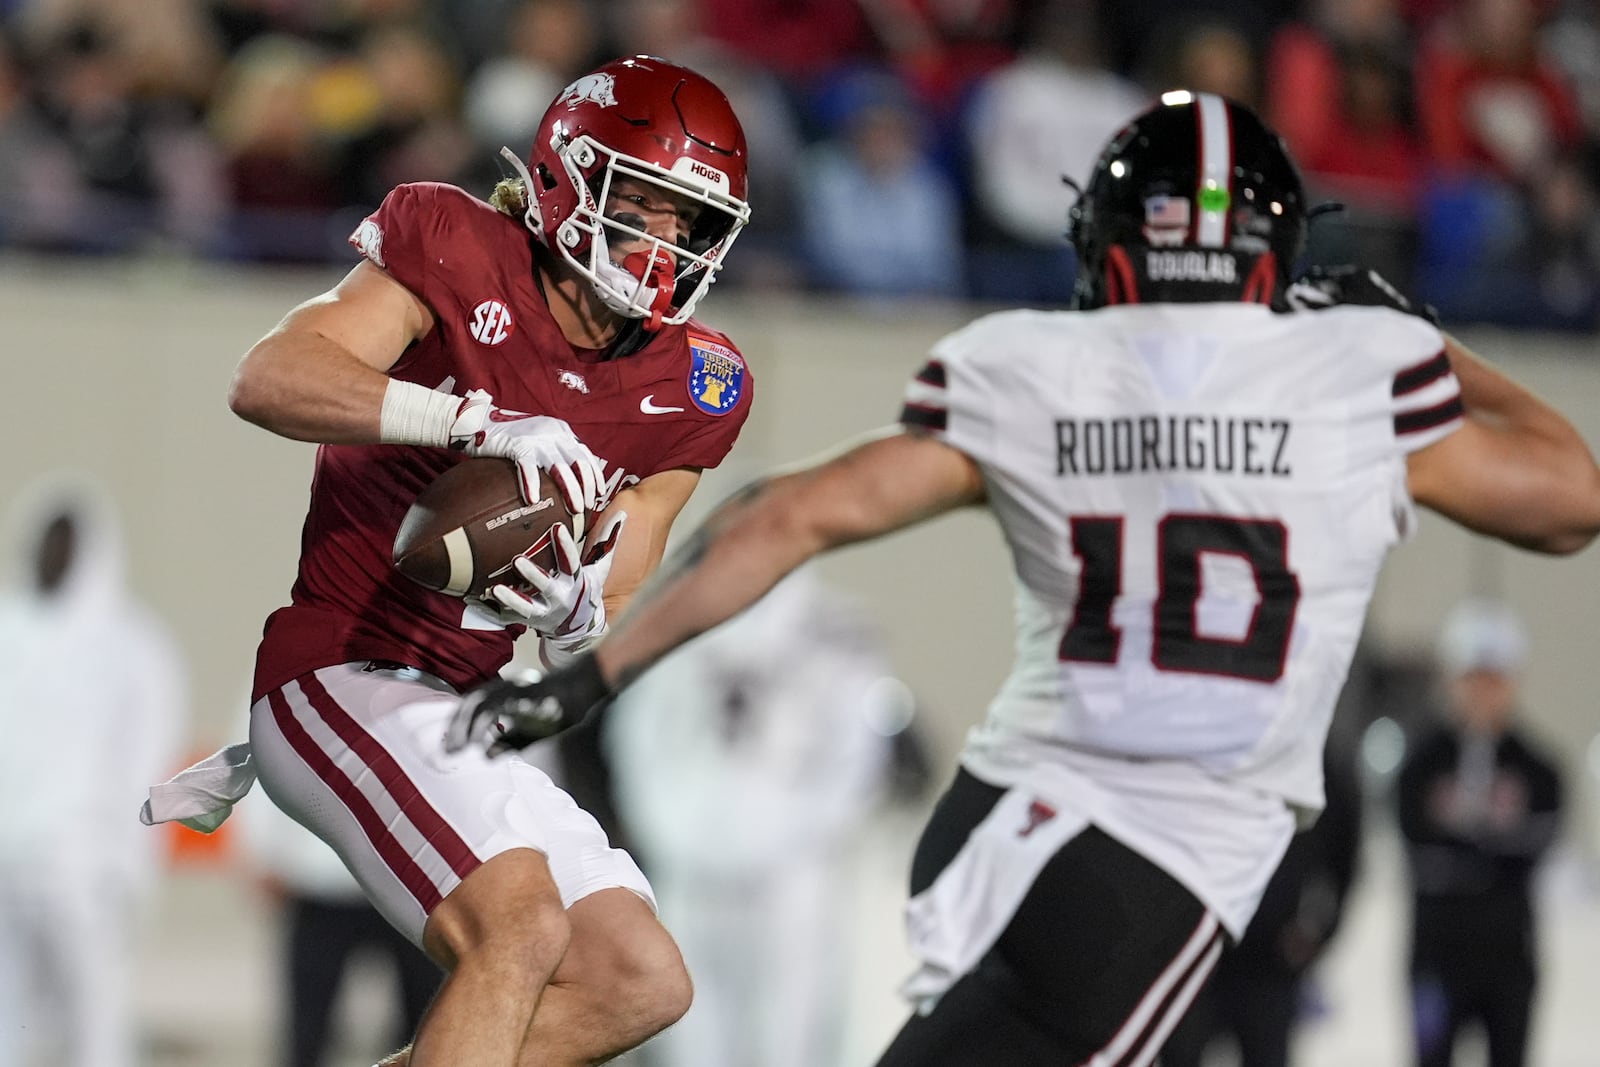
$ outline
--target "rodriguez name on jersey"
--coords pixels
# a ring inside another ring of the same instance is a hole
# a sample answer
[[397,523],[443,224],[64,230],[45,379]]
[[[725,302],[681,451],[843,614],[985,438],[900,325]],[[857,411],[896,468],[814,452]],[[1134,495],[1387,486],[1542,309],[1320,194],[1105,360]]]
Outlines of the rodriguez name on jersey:
[[1260,477],[1287,478],[1294,473],[1287,454],[1294,422],[1282,416],[1228,416],[1197,414],[1150,414],[1101,418],[1092,417],[1056,418],[1055,423],[1056,474],[1065,476],[1172,472],[1232,474]]

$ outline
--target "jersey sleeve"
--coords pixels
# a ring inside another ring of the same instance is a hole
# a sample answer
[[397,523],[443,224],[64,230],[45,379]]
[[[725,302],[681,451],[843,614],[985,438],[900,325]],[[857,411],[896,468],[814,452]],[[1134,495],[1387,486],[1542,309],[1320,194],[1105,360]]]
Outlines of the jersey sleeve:
[[1450,358],[1445,353],[1445,336],[1427,320],[1382,306],[1346,310],[1350,321],[1344,324],[1355,349],[1366,358],[1364,374],[1378,374],[1384,394],[1381,416],[1394,446],[1403,454],[1415,452],[1459,430],[1467,416],[1461,402],[1461,384],[1450,367]]
[[1403,451],[1412,452],[1438,441],[1460,427],[1465,416],[1460,387],[1442,345],[1435,354],[1396,371],[1392,377],[1391,394],[1393,401],[1392,423],[1396,439]]
[[1383,306],[1344,304],[1314,311],[1318,324],[1337,339],[1329,350],[1337,355],[1337,383],[1331,388],[1350,397],[1361,444],[1354,454],[1358,462],[1377,462],[1396,453],[1403,456],[1443,439],[1464,424],[1465,413],[1459,385],[1446,353],[1444,336],[1436,326],[1419,316]]
[[431,285],[429,248],[438,242],[443,218],[437,204],[437,187],[428,183],[398,185],[385,198],[377,210],[362,220],[348,240],[366,259],[383,269],[414,294],[427,301]]
[[1458,383],[1445,353],[1443,336],[1435,326],[1416,316],[1385,308],[1362,308],[1347,310],[1339,328],[1348,331],[1346,374],[1360,376],[1356,394],[1363,399],[1352,404],[1355,432],[1349,442],[1349,460],[1356,469],[1371,467],[1395,471],[1391,493],[1394,528],[1401,541],[1411,538],[1417,530],[1415,507],[1406,486],[1403,457],[1444,438],[1463,425],[1465,415]]
[[978,368],[972,354],[974,330],[970,326],[937,342],[927,360],[905,387],[899,420],[901,425],[911,431],[930,434],[979,461],[989,459],[993,437],[993,406],[985,376]]

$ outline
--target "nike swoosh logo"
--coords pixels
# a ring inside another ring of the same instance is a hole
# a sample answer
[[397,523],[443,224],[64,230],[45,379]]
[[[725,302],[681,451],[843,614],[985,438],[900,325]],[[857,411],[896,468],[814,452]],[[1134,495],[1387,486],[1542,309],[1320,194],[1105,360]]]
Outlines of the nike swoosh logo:
[[659,406],[653,403],[654,397],[652,393],[642,399],[639,406],[640,412],[648,414],[655,414],[681,412],[685,410],[681,407],[669,406]]

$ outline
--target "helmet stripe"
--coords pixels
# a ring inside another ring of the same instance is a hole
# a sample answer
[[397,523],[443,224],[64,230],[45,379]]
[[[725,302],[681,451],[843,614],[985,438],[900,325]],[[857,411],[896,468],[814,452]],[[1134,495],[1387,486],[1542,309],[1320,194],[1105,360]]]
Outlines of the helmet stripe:
[[1227,243],[1228,221],[1231,203],[1232,140],[1230,119],[1226,102],[1216,94],[1202,93],[1195,96],[1199,121],[1199,183],[1195,199],[1195,225],[1196,243],[1203,247],[1222,247]]

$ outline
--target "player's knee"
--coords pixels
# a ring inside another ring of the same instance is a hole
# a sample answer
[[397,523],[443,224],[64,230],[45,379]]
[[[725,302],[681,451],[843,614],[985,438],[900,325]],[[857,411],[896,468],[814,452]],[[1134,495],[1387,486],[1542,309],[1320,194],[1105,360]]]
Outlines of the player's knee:
[[572,934],[571,927],[559,902],[553,908],[547,902],[538,901],[526,913],[475,944],[472,951],[477,959],[486,961],[526,988],[538,991],[548,981],[568,949]]
[[689,973],[680,956],[674,950],[671,963],[665,963],[653,973],[651,980],[653,990],[651,1022],[657,1032],[670,1026],[683,1017],[691,1005],[693,997],[693,985]]
[[566,953],[572,934],[570,922],[542,855],[528,849],[495,857],[470,874],[430,915],[424,930],[424,947],[435,960],[450,971],[466,964],[505,971],[508,979],[524,976],[534,989],[540,988]]
[[440,961],[452,971],[465,967],[492,969],[501,973],[506,981],[536,990],[542,988],[560,962],[570,942],[571,929],[560,909],[547,909],[535,904],[525,914],[509,919],[489,936],[483,936],[479,927],[455,926],[441,938],[445,946],[445,958]]
[[623,1023],[626,1028],[636,1030],[640,1041],[676,1023],[687,1012],[693,997],[692,982],[676,945],[663,930],[659,937],[652,937],[617,946],[609,960],[608,1000],[629,1016]]

